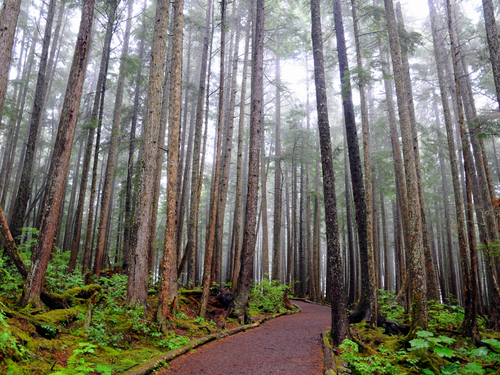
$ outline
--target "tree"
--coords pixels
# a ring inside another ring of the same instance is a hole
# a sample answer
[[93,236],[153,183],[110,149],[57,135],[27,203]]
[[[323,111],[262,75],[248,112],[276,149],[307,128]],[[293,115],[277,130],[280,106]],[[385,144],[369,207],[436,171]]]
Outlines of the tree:
[[[164,239],[164,245],[163,258],[161,271],[161,286],[159,296],[159,302],[157,318],[161,325],[163,331],[167,330],[167,323],[168,307],[169,303],[176,304],[177,292],[177,269],[178,265],[177,252],[177,243],[178,237],[175,232],[176,216],[176,207],[177,185],[179,158],[179,143],[181,118],[182,68],[183,34],[183,28],[184,20],[183,16],[184,0],[176,0],[174,7],[174,21],[172,47],[172,58],[169,102],[168,147],[169,151],[168,155],[167,174],[168,181],[167,186],[167,218]],[[171,307],[176,310],[176,305]]]
[[497,101],[500,106],[500,44],[498,35],[498,31],[495,18],[495,13],[493,4],[492,0],[483,0],[482,2],[483,6],[484,18],[487,38],[492,69],[496,92]]
[[401,51],[394,9],[392,0],[384,0],[392,63],[394,71],[394,78],[396,86],[396,92],[400,122],[400,126],[402,139],[407,191],[410,241],[407,245],[408,251],[409,278],[411,282],[412,298],[411,306],[412,324],[412,329],[425,329],[427,325],[427,298],[425,265],[423,253],[420,208],[417,175],[411,130],[410,118],[407,100],[407,93],[401,56]]
[[223,114],[224,92],[224,74],[225,52],[225,38],[226,4],[225,0],[221,0],[221,25],[220,70],[219,93],[216,143],[215,152],[215,162],[213,180],[212,194],[210,204],[209,222],[207,229],[205,248],[205,253],[203,279],[202,283],[203,287],[203,292],[199,316],[203,318],[205,317],[212,278],[213,256],[215,241],[215,235],[217,215],[217,207],[219,192],[220,169],[221,163],[222,132],[223,128]]
[[253,39],[252,56],[251,107],[250,134],[248,176],[248,186],[247,201],[245,215],[240,275],[233,299],[234,303],[234,308],[233,315],[241,321],[246,321],[246,308],[248,301],[250,290],[250,282],[252,275],[253,260],[256,238],[256,225],[258,198],[259,158],[261,144],[263,93],[263,64],[264,30],[264,0],[257,0],[256,5],[255,28],[255,34]]
[[20,302],[20,305],[25,306],[30,303],[40,306],[40,295],[43,285],[43,281],[51,253],[64,191],[79,107],[85,76],[92,23],[94,6],[94,0],[85,0],[82,9],[82,16],[66,92],[61,113],[55,145],[50,167],[47,185],[41,209],[41,218],[37,243],[32,255],[32,262]]
[[321,28],[321,20],[320,5],[318,0],[311,0],[311,20],[312,24],[311,34],[313,46],[314,68],[318,122],[322,165],[327,245],[327,265],[330,277],[330,291],[332,311],[332,324],[331,335],[334,345],[340,345],[344,339],[349,336],[349,329],[346,311],[346,301],[339,241],[338,234],[337,214],[332,152],[327,106],[326,86],[323,51],[323,40]]
[[46,92],[46,74],[49,49],[52,32],[52,26],[55,13],[56,4],[55,0],[50,0],[47,16],[47,22],[45,27],[41,57],[31,116],[29,136],[26,146],[25,154],[21,178],[13,209],[13,215],[10,222],[10,227],[13,238],[18,238],[21,232],[25,219],[26,210],[32,187],[32,173],[39,136],[38,134],[43,114]]
[[[350,80],[346,45],[345,40],[340,0],[334,0],[334,15],[341,84],[342,101],[344,112],[346,133],[349,155],[349,160],[354,200],[356,221],[357,225],[361,267],[361,284],[362,288],[361,297],[357,307],[350,316],[350,321],[356,321],[361,319],[365,316],[368,309],[370,310],[370,323],[376,327],[377,315],[376,285],[372,249],[368,248],[371,242],[368,238],[369,234],[368,229],[371,229],[371,221],[367,222],[367,197],[363,179],[363,175],[358,143],[354,109]],[[367,116],[366,109],[364,115]]]
[[1,118],[6,91],[13,49],[15,34],[18,18],[20,12],[21,0],[5,0],[1,9],[0,10],[0,118]]
[[140,179],[137,197],[135,224],[134,231],[136,231],[131,255],[129,276],[127,288],[127,304],[132,305],[139,304],[146,307],[147,303],[148,273],[148,256],[147,252],[150,234],[151,210],[154,185],[154,178],[156,171],[156,156],[159,150],[158,142],[160,123],[162,91],[165,67],[167,25],[170,2],[165,0],[157,0],[149,78],[148,96],[146,110],[146,117],[144,123],[144,133],[142,157],[140,163]]

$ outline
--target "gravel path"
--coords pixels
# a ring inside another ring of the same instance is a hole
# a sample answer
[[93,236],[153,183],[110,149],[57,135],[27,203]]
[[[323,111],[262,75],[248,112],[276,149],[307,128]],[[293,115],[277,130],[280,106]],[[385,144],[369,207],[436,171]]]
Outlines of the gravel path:
[[195,375],[199,374],[210,375],[238,375],[281,374],[294,375],[323,374],[323,358],[320,334],[331,326],[331,310],[327,307],[301,302],[296,302],[302,309],[301,313],[282,317],[269,321],[254,329],[214,342],[202,346],[169,362],[169,369],[159,370],[157,374]]

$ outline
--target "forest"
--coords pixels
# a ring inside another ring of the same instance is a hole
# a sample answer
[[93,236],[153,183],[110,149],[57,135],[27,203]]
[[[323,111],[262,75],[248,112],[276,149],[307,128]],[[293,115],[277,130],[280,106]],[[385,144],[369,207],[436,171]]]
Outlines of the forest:
[[118,374],[151,357],[183,346],[198,337],[247,324],[293,309],[288,298],[306,299],[332,308],[328,338],[338,364],[360,374],[432,373],[455,374],[499,373],[500,359],[500,168],[496,146],[500,133],[500,43],[496,18],[500,17],[500,4],[491,0],[348,1],[246,0],[155,0],[1,0],[0,9],[0,373]]

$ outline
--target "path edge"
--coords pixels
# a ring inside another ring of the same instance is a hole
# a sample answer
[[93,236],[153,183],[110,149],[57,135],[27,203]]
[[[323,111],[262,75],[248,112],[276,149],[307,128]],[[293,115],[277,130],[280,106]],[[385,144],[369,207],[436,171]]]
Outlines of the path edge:
[[298,310],[294,311],[288,311],[271,315],[260,320],[253,324],[249,324],[199,338],[182,347],[160,355],[140,364],[134,365],[135,369],[128,369],[124,371],[124,375],[147,375],[165,366],[168,362],[181,355],[195,348],[215,340],[224,338],[235,334],[244,331],[258,327],[267,321],[273,319],[286,315],[296,314],[303,310],[297,305],[293,304]]
[[324,375],[334,375],[338,373],[336,368],[334,359],[333,358],[333,349],[328,339],[327,335],[328,331],[326,331],[321,333],[322,342],[323,346],[324,362]]

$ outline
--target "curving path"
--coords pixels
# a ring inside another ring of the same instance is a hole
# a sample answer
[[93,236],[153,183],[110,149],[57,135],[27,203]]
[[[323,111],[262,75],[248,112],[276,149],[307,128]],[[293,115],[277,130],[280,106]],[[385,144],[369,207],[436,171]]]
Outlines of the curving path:
[[302,313],[285,316],[269,321],[254,329],[231,336],[202,346],[169,362],[169,369],[158,370],[157,374],[196,375],[200,374],[209,375],[238,375],[283,374],[292,375],[323,374],[323,361],[322,346],[320,334],[331,326],[331,311],[329,307],[295,301],[302,309]]

